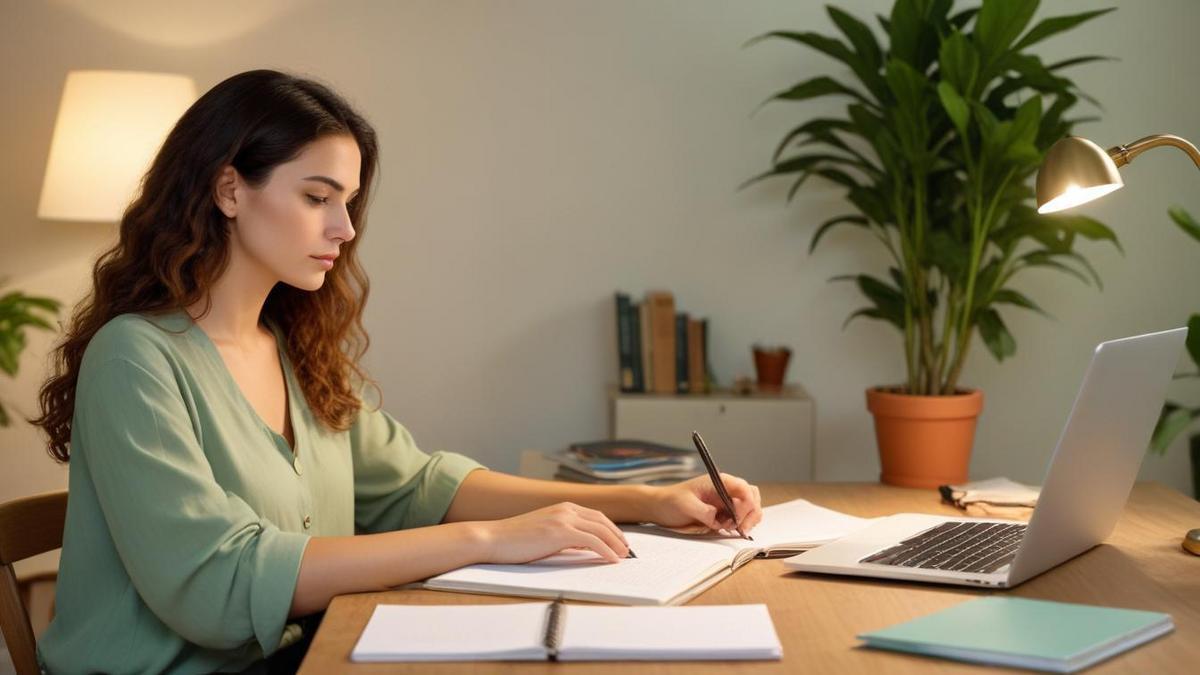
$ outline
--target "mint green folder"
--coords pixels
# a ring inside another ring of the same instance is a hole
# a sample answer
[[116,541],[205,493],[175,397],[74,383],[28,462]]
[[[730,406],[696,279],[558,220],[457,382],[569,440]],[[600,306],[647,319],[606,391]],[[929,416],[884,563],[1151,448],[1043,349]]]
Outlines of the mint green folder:
[[1173,630],[1172,618],[1164,613],[1025,599],[1014,597],[986,597],[968,601],[938,612],[880,630],[858,635],[867,646],[959,660],[1058,672],[1074,672]]

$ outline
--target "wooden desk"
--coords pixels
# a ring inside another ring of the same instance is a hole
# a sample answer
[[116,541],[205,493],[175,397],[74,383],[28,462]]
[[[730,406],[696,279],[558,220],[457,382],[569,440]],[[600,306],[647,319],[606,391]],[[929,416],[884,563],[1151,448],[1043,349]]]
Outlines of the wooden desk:
[[[689,604],[767,603],[783,646],[782,662],[626,662],[620,668],[652,673],[701,673],[888,672],[981,672],[978,666],[861,648],[854,635],[934,612],[971,598],[1000,592],[1030,598],[1105,605],[1167,612],[1175,619],[1175,632],[1100,664],[1088,672],[1193,673],[1200,662],[1200,558],[1184,552],[1179,545],[1185,531],[1200,526],[1200,503],[1157,483],[1137,484],[1115,531],[1104,544],[1007,592],[882,580],[864,580],[787,572],[778,560],[754,560]],[[377,603],[448,604],[483,604],[531,601],[527,599],[418,590],[399,590],[335,597],[299,671],[307,674],[404,672],[545,673],[566,670],[581,673],[613,672],[614,662],[570,663],[517,662],[353,664],[348,656]],[[765,505],[801,497],[837,510],[863,516],[877,516],[903,511],[956,514],[954,507],[940,504],[934,492],[867,484],[762,484]]]

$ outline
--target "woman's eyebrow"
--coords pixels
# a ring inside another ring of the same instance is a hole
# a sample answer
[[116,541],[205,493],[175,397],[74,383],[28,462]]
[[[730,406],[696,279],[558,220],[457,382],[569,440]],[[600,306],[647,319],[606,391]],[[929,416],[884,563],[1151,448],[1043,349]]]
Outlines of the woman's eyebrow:
[[[302,180],[308,180],[320,182],[327,184],[339,192],[344,192],[345,188],[341,183],[334,179],[326,176],[318,175],[306,177]],[[355,193],[357,193],[356,189]]]

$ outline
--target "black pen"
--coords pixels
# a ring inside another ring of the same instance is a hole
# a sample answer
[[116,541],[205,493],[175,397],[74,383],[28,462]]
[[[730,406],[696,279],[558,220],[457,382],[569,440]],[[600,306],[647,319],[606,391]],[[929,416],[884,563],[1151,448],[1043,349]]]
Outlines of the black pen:
[[753,541],[752,537],[748,536],[743,532],[737,519],[736,513],[733,502],[725,488],[716,465],[698,432],[693,431],[692,438],[717,492],[730,516],[734,521],[735,529],[742,538]]

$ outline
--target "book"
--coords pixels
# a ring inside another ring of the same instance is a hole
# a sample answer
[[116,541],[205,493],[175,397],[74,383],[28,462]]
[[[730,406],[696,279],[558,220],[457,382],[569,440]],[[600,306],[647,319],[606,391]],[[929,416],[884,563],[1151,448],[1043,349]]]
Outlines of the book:
[[630,299],[627,293],[616,292],[615,296],[619,377],[620,391],[626,392],[633,391],[634,379],[632,347],[632,327],[630,313]]
[[652,340],[650,313],[650,305],[644,301],[638,304],[640,337],[639,345],[641,354],[642,378],[642,387],[639,391],[643,393],[652,391],[654,379],[652,354],[651,350]]
[[475,564],[435,576],[421,584],[426,589],[547,598],[561,598],[628,605],[678,605],[686,602],[756,558],[788,557],[841,537],[868,524],[868,520],[830,510],[800,499],[764,508],[762,521],[751,531],[752,542],[728,533],[693,534],[652,525],[620,525],[637,557],[610,564],[592,552],[567,551],[524,564]]
[[631,302],[629,309],[630,332],[631,338],[632,380],[631,392],[644,392],[645,388],[641,346],[640,303]]
[[701,320],[701,327],[704,369],[705,393],[710,393],[715,386],[715,376],[710,362],[709,349],[710,340],[709,335],[709,326],[708,319],[705,318]]
[[705,376],[705,355],[703,341],[703,324],[701,319],[689,319],[687,326],[688,358],[688,372],[689,389],[690,393],[707,393],[707,384]]
[[689,345],[688,332],[689,315],[685,312],[676,313],[675,321],[676,343],[676,393],[689,393],[689,360],[688,349]]
[[674,459],[698,456],[694,449],[667,445],[648,441],[633,439],[604,440],[572,443],[568,449],[580,458],[596,466],[603,462]]
[[546,457],[560,466],[587,477],[598,479],[617,480],[641,477],[653,477],[657,476],[686,478],[703,473],[704,469],[698,455],[674,458],[668,457],[639,459],[596,463],[581,458],[570,450],[545,453]]
[[635,472],[631,475],[613,478],[606,474],[584,473],[565,465],[560,465],[553,475],[553,479],[573,482],[606,485],[640,484],[647,485],[671,485],[704,474],[704,470],[699,468],[659,467],[654,469]]
[[654,378],[651,392],[667,394],[675,393],[677,385],[675,367],[675,307],[673,295],[668,291],[653,291],[646,293],[644,302],[650,305],[652,370]]
[[487,605],[377,605],[350,655],[354,662],[415,661],[474,661],[747,660],[781,659],[783,650],[765,604],[681,607],[607,607],[536,602]]
[[1172,618],[1165,613],[1026,599],[1008,596],[978,598],[923,617],[858,636],[867,646],[966,661],[1056,672],[1073,672],[1087,667],[1173,630]]

